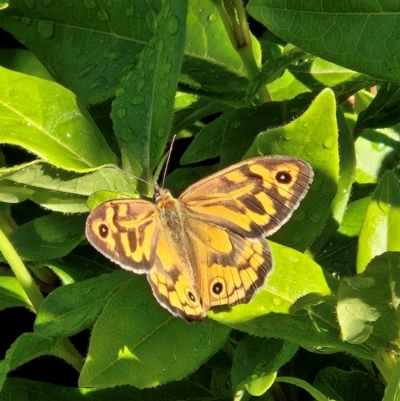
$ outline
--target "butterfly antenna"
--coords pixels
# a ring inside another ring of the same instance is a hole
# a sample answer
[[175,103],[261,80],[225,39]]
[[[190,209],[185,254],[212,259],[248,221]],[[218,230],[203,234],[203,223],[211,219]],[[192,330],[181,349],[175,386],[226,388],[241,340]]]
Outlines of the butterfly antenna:
[[128,176],[129,176],[137,180],[150,185],[153,187],[155,187],[156,186],[152,183],[134,174],[128,172],[115,165],[109,164],[105,165],[104,164],[103,168],[108,168],[120,171],[121,172]]
[[171,143],[170,148],[168,152],[168,156],[165,165],[165,167],[163,175],[162,183],[162,187],[164,187],[166,176],[166,175],[168,168],[172,152],[172,150],[176,137],[176,135],[174,135],[171,141]]

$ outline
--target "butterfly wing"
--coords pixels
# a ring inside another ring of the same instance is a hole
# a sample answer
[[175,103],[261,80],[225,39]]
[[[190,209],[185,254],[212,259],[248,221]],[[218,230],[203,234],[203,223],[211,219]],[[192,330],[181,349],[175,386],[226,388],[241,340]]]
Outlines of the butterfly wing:
[[221,305],[232,305],[249,302],[257,291],[264,285],[266,278],[273,268],[272,256],[268,245],[263,237],[271,234],[280,228],[289,218],[306,194],[313,177],[313,171],[307,163],[294,158],[278,157],[261,157],[242,162],[199,181],[184,192],[179,199],[187,217],[185,231],[192,242],[191,251],[195,253],[196,262],[192,265],[199,270],[202,304],[206,312],[210,306]]
[[203,307],[200,293],[200,289],[197,284],[199,281],[198,270],[189,268],[194,265],[193,258],[194,254],[192,251],[188,237],[182,233],[180,224],[177,221],[177,225],[169,230],[161,230],[157,245],[155,261],[150,273],[147,277],[152,289],[154,295],[160,304],[170,311],[173,315],[182,317],[188,321],[200,321],[204,319],[206,312]]
[[207,221],[225,228],[247,238],[256,238],[262,236],[269,236],[279,229],[290,217],[306,194],[313,178],[313,170],[309,164],[298,159],[278,156],[253,158],[234,165],[197,182],[181,194],[179,200],[193,217],[200,220]]
[[232,306],[241,303],[248,303],[254,295],[264,284],[267,276],[272,270],[272,256],[268,245],[263,238],[245,238],[224,228],[199,220],[186,218],[185,232],[190,240],[190,252],[194,255],[195,261],[192,266],[199,269],[201,302],[205,313],[211,306],[222,305]]
[[133,271],[137,273],[148,273],[154,263],[155,256],[154,251],[159,234],[159,222],[160,218],[157,206],[150,202],[142,200],[122,199],[105,202],[100,205],[89,214],[86,224],[86,237],[93,246],[105,256],[125,269]]

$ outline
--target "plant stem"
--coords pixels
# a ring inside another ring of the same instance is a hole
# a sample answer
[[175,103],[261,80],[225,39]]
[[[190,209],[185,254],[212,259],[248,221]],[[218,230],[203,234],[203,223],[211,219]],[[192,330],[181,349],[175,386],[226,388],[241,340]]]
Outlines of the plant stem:
[[[247,22],[245,9],[243,4],[243,0],[234,0],[236,9],[235,9],[231,0],[211,0],[217,9],[232,45],[241,58],[250,79],[254,77],[259,72],[259,68],[254,55],[249,27]],[[266,87],[264,86],[259,89],[258,94],[259,99],[264,103],[272,100]]]
[[396,365],[399,361],[399,358],[392,352],[388,350],[382,349],[378,349],[376,358],[374,358],[374,362],[377,367],[382,375],[387,384]]
[[[31,275],[13,246],[2,230],[0,228],[0,251],[7,261],[28,297],[32,305],[33,312],[37,313],[44,299],[42,294],[33,279]],[[70,363],[79,373],[83,365],[83,358],[75,348],[68,338],[61,338],[58,342],[55,348],[50,353],[63,359],[68,363]]]
[[58,342],[56,346],[51,350],[51,354],[64,360],[72,366],[80,373],[82,369],[84,364],[84,359],[76,349],[73,345],[68,338],[61,338]]
[[29,299],[32,304],[34,312],[37,313],[44,298],[28,270],[24,264],[16,251],[7,237],[0,228],[0,251],[4,256],[14,273],[27,295]]

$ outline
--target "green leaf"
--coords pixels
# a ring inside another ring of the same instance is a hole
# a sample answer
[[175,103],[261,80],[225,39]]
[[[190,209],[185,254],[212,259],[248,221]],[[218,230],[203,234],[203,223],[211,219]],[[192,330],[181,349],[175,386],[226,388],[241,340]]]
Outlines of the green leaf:
[[86,204],[87,196],[97,191],[102,190],[115,191],[119,193],[128,193],[133,196],[132,192],[136,185],[136,180],[122,171],[114,168],[104,168],[84,175],[55,168],[47,163],[37,162],[33,162],[26,165],[0,170],[0,176],[7,179],[0,182],[0,199],[6,202],[19,202],[26,199],[30,199],[44,207],[52,210],[67,213],[87,212],[89,209]]
[[179,318],[174,317],[156,302],[144,277],[134,275],[113,293],[95,324],[93,330],[87,359],[81,374],[79,382],[82,387],[91,386],[99,388],[128,384],[141,388],[155,386],[173,380],[181,379],[196,369],[222,346],[230,332],[228,328],[206,319],[203,323],[190,324]]
[[49,338],[39,334],[33,333],[24,333],[15,341],[7,352],[4,360],[0,361],[0,391],[8,373],[31,360],[44,355],[50,355],[53,348],[56,346],[57,340]]
[[339,288],[338,297],[337,315],[341,330],[341,336],[344,341],[359,344],[366,342],[374,347],[393,349],[398,351],[400,347],[400,338],[399,334],[400,318],[398,307],[400,300],[400,290],[397,285],[400,280],[400,252],[388,252],[374,258],[369,264],[363,273],[342,280]]
[[[181,164],[188,164],[197,162],[216,157],[220,157],[220,167],[224,167],[232,164],[242,159],[246,152],[253,144],[254,140],[260,132],[272,127],[281,126],[296,117],[307,108],[313,97],[311,94],[300,102],[296,99],[284,102],[269,102],[256,107],[241,108],[223,113],[222,116],[209,123],[197,134],[181,159]],[[306,142],[308,135],[301,138]]]
[[356,157],[355,153],[354,142],[351,131],[346,123],[343,113],[338,110],[337,115],[339,130],[339,168],[340,172],[338,182],[337,193],[331,205],[331,214],[328,218],[322,232],[310,247],[313,254],[330,238],[330,236],[336,232],[341,223],[347,208],[355,175],[356,163]]
[[384,0],[379,0],[375,2],[349,3],[329,3],[314,1],[303,3],[292,2],[277,0],[250,0],[247,7],[249,14],[264,25],[276,35],[284,40],[297,46],[303,50],[340,65],[375,77],[392,81],[399,81],[400,77],[398,67],[398,55],[391,50],[397,46],[397,38],[393,33],[399,29],[399,21],[397,15],[400,11],[400,6],[396,3],[389,3]]
[[155,29],[155,34],[146,45],[140,54],[136,68],[126,79],[123,85],[116,93],[117,97],[113,102],[111,115],[119,145],[124,169],[150,181],[153,171],[159,163],[167,141],[170,135],[175,94],[182,62],[185,37],[187,2],[165,1],[159,14],[154,21]]
[[0,310],[13,307],[23,307],[32,308],[31,302],[29,300],[26,294],[18,280],[14,277],[0,276]]
[[117,160],[85,109],[80,105],[72,92],[53,82],[7,70],[0,67],[0,73],[2,78],[0,82],[0,133],[1,143],[20,146],[44,160],[56,166],[69,170],[80,171],[104,164],[111,163],[116,164]]
[[[317,293],[323,296],[330,295],[331,291],[321,268],[309,258],[303,254],[290,248],[268,241],[271,249],[275,267],[265,286],[256,294],[251,303],[238,305],[232,308],[223,307],[219,308],[214,308],[209,312],[209,316],[225,324],[231,324],[235,326],[243,324],[242,330],[252,333],[252,329],[258,328],[257,323],[252,321],[272,312],[287,314],[290,308],[296,300],[305,295],[311,293]],[[308,279],[312,276],[312,280]]]
[[104,401],[108,401],[117,399],[134,401],[153,400],[157,400],[180,401],[184,400],[199,401],[216,401],[215,396],[201,385],[190,381],[182,381],[169,383],[155,389],[138,389],[128,385],[109,389],[102,389],[76,388],[61,386],[57,386],[53,384],[13,377],[6,380],[1,393],[1,400],[15,400],[15,394],[18,394],[18,401],[31,401],[33,393],[36,401],[45,401],[58,399],[64,401],[85,401],[89,400]]
[[245,158],[261,155],[283,154],[297,157],[310,163],[315,172],[314,179],[307,196],[301,203],[299,210],[295,212],[290,225],[284,226],[272,237],[274,241],[279,242],[303,251],[315,240],[315,236],[320,233],[331,211],[331,204],[336,194],[339,177],[339,166],[338,133],[336,122],[336,103],[332,92],[328,89],[320,93],[310,107],[303,115],[286,126],[267,131],[258,136],[251,147],[246,153]]
[[382,174],[385,169],[392,169],[397,161],[397,155],[400,150],[400,135],[394,127],[385,129],[368,129],[364,130],[355,142],[355,146],[357,157],[357,165],[355,182],[362,185],[369,184],[376,184],[379,180]]
[[393,371],[388,384],[385,390],[384,396],[381,401],[399,401],[400,399],[400,363],[398,363]]
[[[138,55],[154,34],[156,27],[156,17],[162,5],[159,0],[138,1],[124,0],[113,2],[102,0],[95,2],[83,2],[79,0],[71,0],[67,3],[27,3],[23,1],[14,0],[9,7],[0,13],[0,26],[9,32],[35,54],[44,65],[60,83],[74,91],[85,104],[97,103],[112,96],[119,85],[121,77],[129,72],[137,62]],[[214,5],[210,2],[201,0],[190,0],[188,6],[186,49],[181,78],[182,84],[187,88],[209,94],[217,94],[224,93],[226,97],[243,97],[248,81],[246,72],[241,59],[230,43],[228,36]],[[260,50],[257,41],[253,41],[256,47],[255,56],[260,60]]]
[[270,338],[268,339],[249,336],[244,340],[239,343],[235,351],[232,369],[232,385],[235,390],[236,395],[235,399],[240,399],[239,395],[246,391],[253,396],[260,396],[266,392],[274,382],[279,369],[294,356],[298,348],[298,346],[290,342]]
[[92,326],[113,293],[127,281],[127,274],[119,272],[112,274],[107,274],[80,282],[60,287],[47,296],[43,302],[36,318],[34,328],[35,332],[50,337],[55,338],[68,337]]
[[359,238],[357,261],[357,272],[362,272],[370,261],[376,256],[388,251],[400,251],[400,237],[398,234],[398,228],[400,224],[400,190],[397,178],[392,171],[387,170],[383,175],[376,189],[368,206],[362,226]]
[[376,379],[372,375],[365,372],[352,370],[354,371],[349,372],[338,369],[334,367],[327,367],[320,371],[315,379],[314,384],[315,388],[327,396],[330,400],[343,401],[356,401],[360,400],[377,401],[382,400],[383,393],[382,388],[376,383]]
[[12,232],[10,239],[14,246],[18,251],[20,257],[26,260],[34,260],[39,261],[55,259],[65,256],[83,240],[84,234],[83,235],[85,220],[85,216],[79,215],[66,216],[58,213],[52,213],[52,214],[35,219],[19,227]]
[[357,122],[354,128],[354,132],[357,133],[366,128],[381,128],[392,127],[400,121],[399,113],[397,112],[400,104],[400,89],[398,85],[391,83],[380,85],[377,95],[375,96],[366,110],[362,111],[358,117]]
[[284,376],[277,378],[277,382],[288,383],[295,385],[301,388],[306,391],[317,401],[330,401],[330,399],[328,398],[322,393],[314,387],[305,381],[297,378],[289,377],[282,377]]

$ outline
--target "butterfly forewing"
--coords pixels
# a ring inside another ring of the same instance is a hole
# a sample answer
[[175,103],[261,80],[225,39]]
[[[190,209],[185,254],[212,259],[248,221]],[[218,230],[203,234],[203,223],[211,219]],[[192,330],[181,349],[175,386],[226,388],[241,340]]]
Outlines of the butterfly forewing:
[[131,270],[137,273],[147,273],[152,268],[154,261],[154,250],[156,246],[159,233],[159,212],[157,206],[150,202],[142,200],[122,199],[105,202],[92,211],[89,216],[86,223],[86,237],[93,246],[107,257],[122,266],[124,269]]
[[239,163],[201,180],[187,189],[179,199],[196,218],[209,221],[222,226],[243,236],[251,238],[270,235],[279,229],[289,218],[307,192],[313,176],[312,168],[306,163],[298,159],[283,157],[259,157]]

